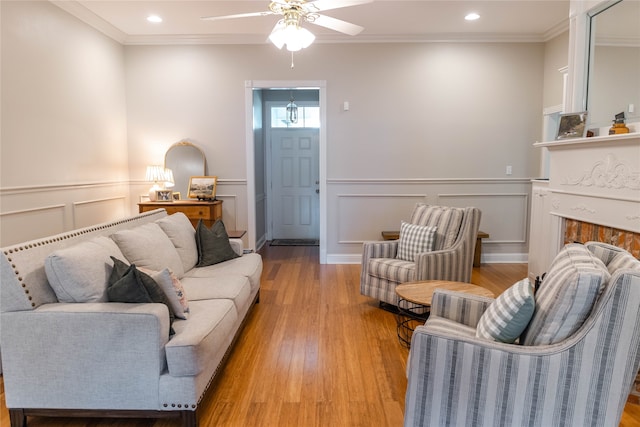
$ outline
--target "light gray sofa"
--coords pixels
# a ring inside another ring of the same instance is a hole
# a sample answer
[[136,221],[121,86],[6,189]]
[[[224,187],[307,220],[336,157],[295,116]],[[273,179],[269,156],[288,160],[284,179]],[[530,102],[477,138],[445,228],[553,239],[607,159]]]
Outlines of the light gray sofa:
[[[485,315],[503,296],[493,299],[440,290],[434,291],[430,317],[424,325],[416,328],[412,338],[409,360],[404,427],[443,426],[618,426],[624,407],[640,365],[640,262],[622,249],[602,243],[589,242],[585,246],[568,244],[554,260],[535,295],[535,310],[528,322],[525,317],[521,327],[526,327],[518,343],[501,342],[486,338],[479,332]],[[519,299],[512,294],[504,300],[515,308]],[[502,326],[504,330],[518,323],[516,315]]]
[[[163,209],[136,216],[16,245],[2,249],[0,299],[2,333],[0,339],[6,401],[13,426],[24,426],[31,415],[61,416],[180,417],[184,426],[197,426],[197,405],[223,365],[254,303],[258,301],[262,263],[260,255],[253,253],[243,254],[241,240],[230,239],[232,248],[240,257],[205,267],[195,267],[198,257],[194,228],[183,214],[167,215]],[[170,320],[167,305],[158,303],[136,304],[107,302],[105,290],[113,264],[110,256],[155,272],[169,267],[179,279],[188,300],[188,318],[175,320],[172,325],[175,335],[170,336]]]

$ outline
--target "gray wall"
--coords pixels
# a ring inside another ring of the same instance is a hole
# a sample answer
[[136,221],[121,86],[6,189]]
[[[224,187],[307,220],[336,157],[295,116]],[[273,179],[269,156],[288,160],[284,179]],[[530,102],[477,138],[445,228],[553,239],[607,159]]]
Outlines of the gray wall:
[[[317,44],[295,56],[295,69],[290,69],[290,56],[268,45],[121,46],[46,2],[22,3],[2,2],[2,123],[2,221],[5,225],[8,211],[41,207],[44,194],[54,193],[38,186],[61,182],[54,192],[65,196],[51,203],[65,206],[90,198],[74,193],[95,179],[101,183],[129,179],[125,196],[127,212],[136,212],[137,196],[149,190],[143,179],[146,165],[161,162],[169,145],[187,138],[205,150],[210,173],[220,176],[218,193],[224,202],[225,223],[231,228],[247,228],[246,136],[244,84],[246,80],[326,81],[327,101],[327,252],[332,262],[358,262],[362,239],[378,239],[381,229],[397,229],[401,220],[408,217],[415,201],[456,205],[476,205],[483,209],[482,229],[492,235],[485,245],[487,261],[526,259],[530,177],[538,175],[539,154],[531,144],[540,139],[544,86],[545,43],[452,43]],[[96,74],[106,79],[79,94],[71,88],[75,62],[89,77]],[[20,83],[24,87],[45,79],[51,90],[32,95],[23,101],[18,93],[4,91],[6,86]],[[42,38],[25,44],[31,31],[16,29],[16,22],[28,22],[35,14],[43,17]],[[3,244],[21,240],[30,221],[27,214],[19,214],[9,237],[3,235]],[[53,111],[41,111],[40,103],[71,105],[83,120]],[[32,151],[43,149],[54,162],[37,161],[37,169],[20,148],[26,146]],[[22,104],[21,123],[5,133],[8,112]],[[45,50],[56,52],[32,64],[23,62],[16,52],[36,58]],[[38,139],[21,133],[25,119],[39,130]],[[121,214],[107,202],[98,204],[100,215]],[[7,191],[7,187],[31,185],[27,196]],[[75,31],[72,42],[55,30],[59,26]],[[88,55],[108,58],[94,67]],[[342,111],[343,101],[350,101],[350,111]],[[512,165],[513,175],[505,175],[506,165]],[[64,220],[65,229],[78,224]],[[68,181],[58,182],[58,176],[68,176]],[[85,120],[87,108],[93,115]]]

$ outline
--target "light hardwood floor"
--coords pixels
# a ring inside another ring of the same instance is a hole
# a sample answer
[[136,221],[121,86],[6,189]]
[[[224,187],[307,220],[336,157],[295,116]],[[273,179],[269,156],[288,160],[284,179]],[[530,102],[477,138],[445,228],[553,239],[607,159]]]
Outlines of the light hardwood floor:
[[[402,425],[406,383],[405,370],[408,351],[397,342],[395,315],[378,308],[377,302],[359,294],[360,265],[318,265],[318,247],[265,247],[262,251],[264,266],[260,303],[255,307],[223,373],[200,405],[200,423],[202,427],[225,426],[382,426],[398,427]],[[175,427],[180,424],[174,420],[146,420],[29,418],[29,427],[59,426],[72,427]],[[490,264],[474,269],[472,281],[498,294],[515,281],[526,276],[526,264]],[[621,426],[640,426],[640,406],[627,404]],[[0,379],[0,426],[9,426],[8,414],[4,402],[4,384]]]

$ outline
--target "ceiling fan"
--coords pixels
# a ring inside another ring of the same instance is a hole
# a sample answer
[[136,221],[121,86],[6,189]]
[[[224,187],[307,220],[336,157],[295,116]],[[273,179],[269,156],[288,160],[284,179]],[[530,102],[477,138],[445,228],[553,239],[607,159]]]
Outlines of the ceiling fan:
[[317,0],[309,2],[302,0],[273,0],[268,7],[268,11],[219,16],[202,17],[201,19],[211,21],[241,18],[277,15],[284,16],[276,24],[269,37],[272,43],[280,49],[286,45],[288,50],[293,52],[309,46],[315,38],[311,32],[301,26],[301,22],[306,22],[353,36],[358,34],[365,28],[342,20],[319,14],[323,11],[369,3],[374,0]]

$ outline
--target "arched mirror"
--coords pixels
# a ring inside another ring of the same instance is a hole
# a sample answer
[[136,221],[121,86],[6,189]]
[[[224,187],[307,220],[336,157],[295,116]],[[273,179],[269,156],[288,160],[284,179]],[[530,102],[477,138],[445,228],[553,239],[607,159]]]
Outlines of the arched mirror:
[[200,148],[189,142],[185,141],[181,141],[171,146],[167,151],[165,155],[165,168],[171,169],[173,173],[175,185],[173,189],[174,192],[180,192],[181,198],[186,199],[188,196],[188,189],[189,181],[191,176],[201,176],[206,175],[206,159],[204,153]]
[[617,113],[624,112],[627,120],[635,123],[640,117],[639,110],[640,104],[640,27],[638,19],[640,18],[640,2],[632,0],[608,1],[590,15],[590,42],[587,96],[587,107],[591,124],[597,127],[609,126]]

